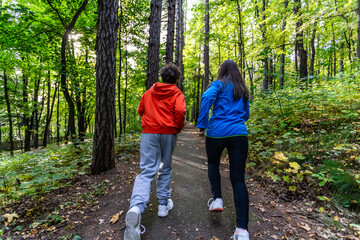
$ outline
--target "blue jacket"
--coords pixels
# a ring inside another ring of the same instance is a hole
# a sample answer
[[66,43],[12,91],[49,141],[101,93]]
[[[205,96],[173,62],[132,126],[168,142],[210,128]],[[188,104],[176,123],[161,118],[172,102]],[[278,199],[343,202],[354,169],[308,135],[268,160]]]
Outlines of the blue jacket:
[[[233,93],[233,85],[231,81],[229,81],[224,85],[221,80],[217,80],[212,82],[208,89],[203,94],[201,100],[201,106],[197,124],[197,128],[203,128],[207,129],[206,135],[209,137],[219,138],[226,137],[244,135],[248,135],[245,123],[250,117],[249,101],[244,102],[243,99],[234,100]],[[209,121],[209,110],[213,105],[212,115]]]

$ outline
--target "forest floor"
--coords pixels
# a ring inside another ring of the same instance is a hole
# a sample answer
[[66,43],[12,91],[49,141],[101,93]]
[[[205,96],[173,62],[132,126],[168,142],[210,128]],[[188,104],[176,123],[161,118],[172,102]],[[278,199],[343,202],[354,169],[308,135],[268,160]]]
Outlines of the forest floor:
[[[1,210],[8,213],[16,212],[18,225],[16,231],[3,228],[6,219],[0,217],[0,228],[6,229],[0,239],[78,239],[92,240],[113,239],[122,239],[125,228],[125,216],[128,209],[134,179],[139,171],[139,153],[134,151],[128,159],[122,159],[117,162],[116,168],[97,176],[82,176],[74,180],[72,186],[51,192],[36,200],[28,198],[14,204],[5,206]],[[235,213],[228,167],[225,161],[221,164],[224,207],[223,213],[210,213],[206,204],[211,195],[207,175],[206,157],[203,139],[197,135],[195,128],[188,124],[180,135],[173,158],[172,197],[174,204],[174,208],[165,219],[157,217],[157,201],[155,193],[154,182],[149,207],[142,217],[142,224],[146,227],[146,231],[142,238],[151,240],[180,239],[228,239],[232,236],[235,224]],[[248,176],[247,183],[250,195],[250,217],[249,230],[251,239],[357,239],[354,235],[345,231],[337,231],[325,223],[321,215],[312,210],[306,200],[293,201],[289,202],[273,194],[268,186],[264,185],[261,181]]]

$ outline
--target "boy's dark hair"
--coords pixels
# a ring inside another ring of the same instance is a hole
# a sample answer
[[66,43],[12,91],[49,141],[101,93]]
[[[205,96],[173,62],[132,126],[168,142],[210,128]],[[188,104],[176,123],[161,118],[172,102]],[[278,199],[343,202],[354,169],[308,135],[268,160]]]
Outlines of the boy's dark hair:
[[160,74],[162,79],[164,83],[168,83],[172,84],[176,83],[177,80],[180,79],[181,75],[181,72],[177,66],[172,63],[168,63],[160,70]]

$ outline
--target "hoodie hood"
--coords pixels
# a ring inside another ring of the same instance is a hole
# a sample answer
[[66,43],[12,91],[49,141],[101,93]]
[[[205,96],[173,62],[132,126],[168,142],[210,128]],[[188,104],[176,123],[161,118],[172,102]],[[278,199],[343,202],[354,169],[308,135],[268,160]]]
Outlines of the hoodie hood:
[[180,94],[181,92],[177,87],[175,84],[169,84],[156,82],[150,89],[151,95],[153,95],[155,98],[160,100],[168,98],[168,97]]

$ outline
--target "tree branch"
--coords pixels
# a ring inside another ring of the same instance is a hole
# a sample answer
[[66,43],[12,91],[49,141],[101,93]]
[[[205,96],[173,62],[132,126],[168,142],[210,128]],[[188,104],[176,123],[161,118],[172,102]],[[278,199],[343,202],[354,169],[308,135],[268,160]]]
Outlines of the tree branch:
[[47,0],[48,3],[53,10],[57,13],[58,17],[65,28],[67,28],[67,26],[64,22],[58,10],[54,7],[53,6],[50,1],[51,0]]

